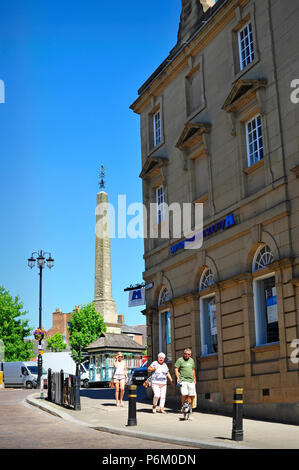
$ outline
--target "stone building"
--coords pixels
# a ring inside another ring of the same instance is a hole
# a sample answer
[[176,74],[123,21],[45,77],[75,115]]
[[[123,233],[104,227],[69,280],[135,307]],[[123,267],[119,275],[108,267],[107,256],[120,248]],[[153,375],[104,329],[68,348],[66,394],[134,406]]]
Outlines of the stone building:
[[[243,387],[246,415],[269,417],[299,423],[299,374],[295,340],[299,337],[299,270],[298,261],[299,239],[298,185],[299,167],[299,101],[298,97],[299,77],[299,3],[280,0],[219,0],[215,3],[196,0],[182,0],[182,10],[176,44],[167,57],[139,89],[137,98],[130,108],[140,116],[143,193],[143,199],[148,212],[148,227],[151,221],[160,235],[163,228],[168,229],[167,204],[203,203],[203,243],[200,249],[187,249],[186,237],[175,238],[171,216],[169,220],[169,236],[146,236],[144,245],[145,282],[154,282],[154,288],[146,291],[146,314],[148,330],[148,355],[153,358],[161,350],[166,352],[171,366],[187,346],[191,347],[197,366],[199,406],[203,408],[225,410],[232,404],[233,386]],[[150,211],[150,203],[156,203],[156,214]]]

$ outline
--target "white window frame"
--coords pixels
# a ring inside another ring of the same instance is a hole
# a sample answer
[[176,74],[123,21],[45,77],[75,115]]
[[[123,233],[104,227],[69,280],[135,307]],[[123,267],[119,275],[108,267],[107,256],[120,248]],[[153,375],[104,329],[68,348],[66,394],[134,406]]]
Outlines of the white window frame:
[[210,268],[206,268],[203,273],[201,277],[199,287],[199,291],[202,291],[208,289],[211,285],[215,284],[215,281],[214,276],[212,271]]
[[161,306],[170,300],[170,296],[168,291],[166,287],[164,287],[161,291],[159,297],[158,305]]
[[[206,338],[207,331],[207,327],[205,319],[206,315],[205,306],[205,302],[210,299],[216,297],[216,296],[215,292],[205,296],[201,296],[200,299],[200,322],[201,344],[201,356],[203,357],[207,356],[216,355],[219,353],[217,352],[210,352],[206,351],[204,347],[207,343],[207,336]],[[218,340],[218,331],[217,333],[217,342]],[[218,345],[217,348],[218,350]]]
[[264,295],[264,293],[261,289],[261,281],[274,277],[275,280],[275,272],[269,273],[254,279],[253,284],[253,296],[254,304],[255,324],[256,346],[262,346],[271,344],[275,344],[279,343],[279,341],[272,343],[267,343],[267,327],[265,319],[266,319],[264,308],[262,308],[263,303],[262,302],[261,295]]
[[[166,359],[171,361],[171,345],[172,339],[171,322],[171,318],[170,321],[170,345],[168,348],[167,339],[167,316],[171,316],[169,309],[166,309],[159,312],[159,352],[163,352],[166,356]],[[162,344],[162,321],[164,322],[164,326],[166,338],[166,344]],[[168,349],[169,351],[166,350]]]
[[[252,267],[252,271],[255,272],[261,271],[263,269],[267,268],[268,264],[271,264],[274,260],[274,256],[270,248],[267,244],[266,244],[262,246],[257,250],[253,259]],[[256,267],[257,259],[260,257],[261,253],[266,247],[267,260],[268,262],[264,264],[261,264],[260,262],[260,266],[257,270]]]
[[157,224],[158,224],[162,223],[165,219],[165,189],[163,185],[161,185],[156,188],[156,196],[157,216]]
[[[266,267],[274,261],[274,256],[270,248],[266,243],[257,250],[253,259],[252,266],[252,271],[255,272],[261,273],[261,274],[253,280],[253,296],[254,306],[255,324],[256,342],[256,346],[260,346],[264,345],[273,344],[267,342],[267,329],[265,309],[264,289],[261,288],[262,282],[265,280],[273,277],[275,280],[275,272],[268,273],[263,275],[262,272]],[[266,247],[266,252],[265,263],[263,266],[260,262],[260,267],[256,270],[256,264],[257,260],[261,253]],[[279,340],[275,342],[276,344]]]
[[[255,53],[253,35],[252,21],[248,21],[242,29],[238,31],[239,58],[240,62],[240,71],[244,70],[248,65],[254,61],[255,57]],[[244,35],[242,39],[242,34]],[[249,49],[246,51],[247,47]],[[242,55],[244,51],[244,56]]]
[[161,111],[159,110],[153,114],[153,128],[154,142],[154,146],[156,146],[161,143],[162,139],[162,135],[161,116]]
[[[262,119],[261,115],[257,114],[252,118],[245,122],[246,134],[247,151],[248,167],[249,167],[256,163],[264,158],[264,147],[263,138]],[[253,127],[253,122],[254,124],[255,127]],[[257,153],[257,158],[255,157]]]
[[[166,356],[167,359],[171,361],[171,347],[172,337],[171,318],[170,321],[170,345],[168,348],[167,339],[167,316],[171,316],[169,309],[165,308],[159,312],[158,318],[159,322],[159,352],[164,352]],[[170,300],[170,296],[167,288],[165,286],[161,291],[159,296],[158,305],[161,306]],[[165,328],[166,339],[166,343],[164,346],[162,343],[162,321],[165,322],[164,328]]]

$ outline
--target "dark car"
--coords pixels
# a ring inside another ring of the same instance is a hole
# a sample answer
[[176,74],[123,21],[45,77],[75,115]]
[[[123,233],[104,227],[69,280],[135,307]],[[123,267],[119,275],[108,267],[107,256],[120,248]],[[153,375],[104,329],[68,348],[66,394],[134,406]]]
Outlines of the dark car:
[[148,366],[146,361],[142,367],[136,368],[132,370],[130,380],[131,384],[136,385],[142,385],[144,382],[148,377]]

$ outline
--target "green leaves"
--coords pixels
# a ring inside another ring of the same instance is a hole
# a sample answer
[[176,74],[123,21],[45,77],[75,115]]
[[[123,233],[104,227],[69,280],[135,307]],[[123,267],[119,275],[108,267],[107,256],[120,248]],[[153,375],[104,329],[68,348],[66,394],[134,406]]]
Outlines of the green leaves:
[[64,351],[62,350],[66,349],[66,343],[64,343],[62,334],[58,332],[52,336],[48,338],[47,339],[47,349],[49,349],[53,352]]
[[0,286],[0,339],[4,342],[5,350],[5,354],[4,361],[25,361],[31,359],[34,355],[34,344],[30,341],[24,341],[25,338],[31,335],[31,329],[28,325],[28,320],[20,318],[28,313],[22,311],[24,303],[20,302],[20,296],[13,298],[3,286]]
[[[78,357],[80,349],[83,350],[87,346],[98,338],[101,334],[101,333],[106,331],[106,328],[103,317],[96,311],[93,301],[84,305],[79,309],[77,308],[72,314],[70,319],[68,328],[70,336],[70,343],[74,357]],[[80,360],[83,357],[82,354]]]

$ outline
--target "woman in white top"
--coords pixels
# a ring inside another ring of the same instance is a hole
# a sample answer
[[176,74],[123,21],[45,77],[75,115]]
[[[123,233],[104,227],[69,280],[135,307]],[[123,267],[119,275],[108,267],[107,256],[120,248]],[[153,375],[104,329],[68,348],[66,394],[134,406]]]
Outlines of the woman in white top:
[[160,412],[165,414],[164,408],[166,396],[167,384],[167,377],[173,385],[173,380],[171,376],[167,364],[163,361],[165,361],[165,355],[162,351],[158,356],[158,361],[154,361],[148,368],[148,372],[153,372],[152,377],[152,388],[154,393],[153,402],[153,413],[156,413],[157,403],[160,398]]
[[[125,389],[125,385],[128,381],[128,377],[126,365],[123,354],[119,352],[115,355],[114,365],[113,381],[115,385],[115,392],[116,406],[120,406],[123,407],[123,398]],[[120,396],[120,401],[119,398],[119,394]]]

